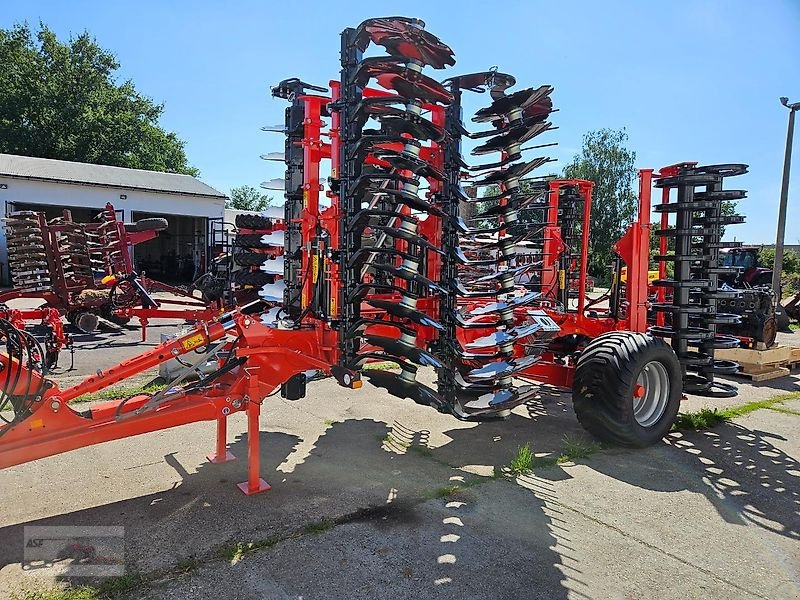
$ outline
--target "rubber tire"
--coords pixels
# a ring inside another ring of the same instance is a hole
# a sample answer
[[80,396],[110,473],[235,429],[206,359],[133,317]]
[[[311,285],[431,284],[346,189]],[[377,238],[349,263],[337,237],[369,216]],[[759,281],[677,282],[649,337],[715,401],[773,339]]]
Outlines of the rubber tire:
[[790,319],[785,309],[782,304],[778,302],[775,313],[775,316],[778,332],[791,333],[790,323]]
[[259,271],[240,270],[235,272],[234,273],[234,282],[240,285],[247,285],[259,287],[269,283],[273,283],[276,276]]
[[[577,362],[573,383],[573,402],[575,412],[580,423],[588,432],[604,441],[618,445],[641,448],[655,444],[668,433],[678,413],[682,390],[682,371],[677,357],[671,347],[663,340],[643,333],[621,331],[604,334],[591,341],[582,352]],[[665,366],[670,382],[669,398],[661,418],[649,427],[643,427],[636,420],[633,413],[633,394],[638,376],[645,365],[652,361],[659,361]]]
[[259,266],[272,257],[270,255],[256,252],[239,252],[234,255],[234,261],[237,265],[244,266]]
[[150,231],[162,231],[167,229],[169,224],[166,218],[146,218],[137,221],[134,223],[135,231],[139,232]]
[[261,242],[262,234],[238,234],[234,239],[234,245],[239,247],[252,248],[264,248],[269,246]]
[[272,228],[272,221],[268,218],[260,215],[242,214],[238,214],[235,218],[235,225],[237,228],[254,230],[268,230]]

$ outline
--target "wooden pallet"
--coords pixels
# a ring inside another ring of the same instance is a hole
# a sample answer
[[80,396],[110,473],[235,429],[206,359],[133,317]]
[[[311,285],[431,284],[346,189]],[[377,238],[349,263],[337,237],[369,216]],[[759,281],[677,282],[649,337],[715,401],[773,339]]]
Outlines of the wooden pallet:
[[800,348],[788,346],[777,345],[767,349],[746,349],[740,348],[715,351],[715,357],[721,359],[732,360],[740,364],[741,371],[735,375],[747,378],[755,382],[765,381],[790,375],[792,369],[800,364]]

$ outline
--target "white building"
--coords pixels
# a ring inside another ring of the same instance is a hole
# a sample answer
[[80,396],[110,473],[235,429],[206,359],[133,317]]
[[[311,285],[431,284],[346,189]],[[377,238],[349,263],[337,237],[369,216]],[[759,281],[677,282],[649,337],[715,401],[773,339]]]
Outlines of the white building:
[[[158,280],[186,282],[203,270],[210,243],[210,232],[213,226],[222,227],[226,196],[192,176],[39,158],[0,154],[0,198],[5,214],[21,210],[33,210],[47,213],[48,218],[61,216],[63,209],[70,209],[75,222],[89,222],[109,201],[115,208],[123,221],[130,222],[149,217],[165,217],[170,226],[155,239],[136,246],[133,253],[136,266]],[[0,282],[8,285],[9,278],[5,232],[0,230]]]

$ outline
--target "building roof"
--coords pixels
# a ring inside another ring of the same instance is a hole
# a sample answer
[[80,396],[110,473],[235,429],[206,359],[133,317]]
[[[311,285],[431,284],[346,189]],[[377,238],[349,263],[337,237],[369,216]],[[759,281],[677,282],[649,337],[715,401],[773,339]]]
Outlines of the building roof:
[[132,189],[166,193],[210,197],[224,199],[225,195],[190,175],[168,173],[119,167],[6,154],[0,154],[0,176],[83,185],[91,185],[127,189]]

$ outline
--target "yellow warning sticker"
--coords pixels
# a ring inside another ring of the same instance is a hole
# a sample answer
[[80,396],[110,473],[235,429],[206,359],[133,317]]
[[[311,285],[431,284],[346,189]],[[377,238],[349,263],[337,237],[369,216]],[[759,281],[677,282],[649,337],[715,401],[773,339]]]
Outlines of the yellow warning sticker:
[[306,208],[308,207],[309,194],[307,190],[303,192],[303,207]]
[[181,344],[185,351],[191,350],[203,346],[205,343],[205,337],[201,334],[196,334],[182,341]]
[[559,288],[564,290],[565,286],[565,271],[560,269],[559,274]]
[[315,285],[318,279],[319,263],[319,255],[312,255],[312,281]]

